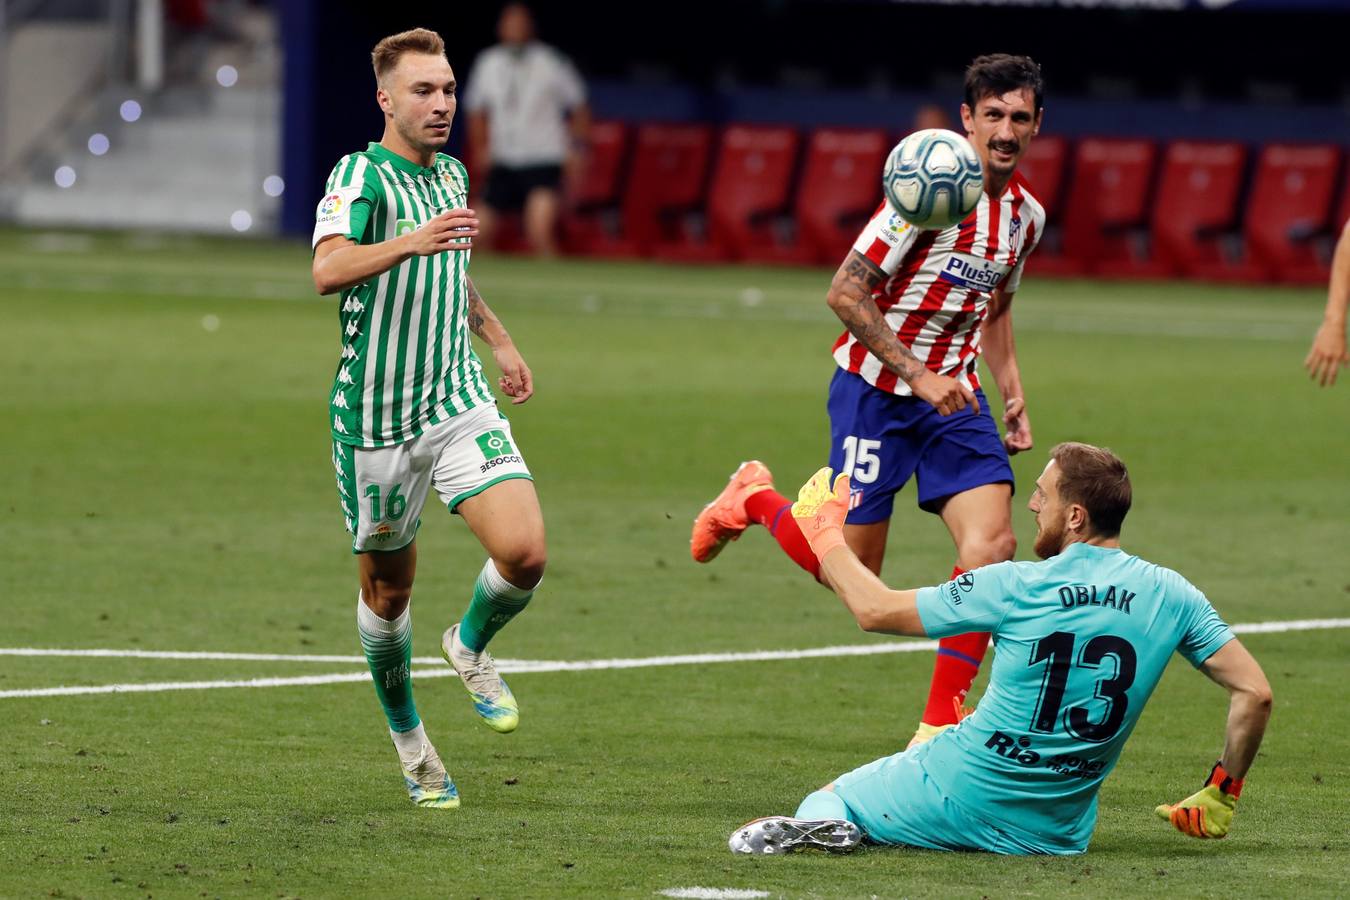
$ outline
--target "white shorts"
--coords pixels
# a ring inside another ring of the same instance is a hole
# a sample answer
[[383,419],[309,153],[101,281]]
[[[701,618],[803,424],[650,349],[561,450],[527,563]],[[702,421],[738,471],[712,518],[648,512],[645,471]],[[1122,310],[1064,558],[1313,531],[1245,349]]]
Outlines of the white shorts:
[[512,435],[509,423],[493,404],[477,407],[434,425],[415,438],[398,445],[375,449],[364,449],[334,441],[333,458],[339,494],[348,532],[353,535],[353,553],[398,550],[413,542],[428,493],[431,486],[452,513],[460,503],[499,482],[515,478],[532,478]]

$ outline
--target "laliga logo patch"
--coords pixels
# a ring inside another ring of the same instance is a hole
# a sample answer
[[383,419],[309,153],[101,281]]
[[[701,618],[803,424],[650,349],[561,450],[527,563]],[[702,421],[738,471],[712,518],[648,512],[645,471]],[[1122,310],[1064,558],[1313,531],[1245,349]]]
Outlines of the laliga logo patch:
[[880,237],[887,243],[892,246],[898,245],[903,234],[912,226],[897,213],[893,212],[884,228],[880,231]]
[[343,204],[343,200],[340,194],[334,193],[324,198],[319,207],[319,211],[321,215],[329,216],[334,215],[341,211]]

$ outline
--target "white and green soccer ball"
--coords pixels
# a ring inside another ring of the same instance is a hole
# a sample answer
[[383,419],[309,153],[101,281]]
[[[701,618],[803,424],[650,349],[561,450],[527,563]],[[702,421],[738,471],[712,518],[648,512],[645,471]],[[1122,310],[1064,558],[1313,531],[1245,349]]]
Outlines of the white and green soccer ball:
[[976,209],[983,186],[982,164],[973,147],[964,136],[945,129],[924,129],[908,135],[897,144],[886,159],[883,175],[883,192],[888,202],[904,220],[921,229],[943,229],[961,222]]

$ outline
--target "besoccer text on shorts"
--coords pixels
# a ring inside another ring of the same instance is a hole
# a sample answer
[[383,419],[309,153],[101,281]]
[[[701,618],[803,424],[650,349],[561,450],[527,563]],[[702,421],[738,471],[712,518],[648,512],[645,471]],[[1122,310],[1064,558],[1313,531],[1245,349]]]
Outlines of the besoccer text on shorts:
[[466,687],[474,711],[493,731],[510,732],[518,726],[519,708],[486,648],[493,635],[528,605],[544,573],[546,553],[543,519],[530,474],[508,420],[501,414],[470,337],[475,334],[491,349],[502,392],[516,405],[531,398],[533,376],[507,331],[480,295],[467,271],[478,221],[467,205],[468,179],[464,164],[442,152],[456,111],[456,80],[438,33],[419,28],[382,39],[371,54],[385,129],[380,141],[344,157],[335,165],[318,207],[313,238],[313,279],[319,294],[338,294],[342,348],[329,401],[338,497],[358,562],[357,630],[413,803],[434,809],[459,806],[459,793],[426,733],[413,699],[410,602],[417,560],[416,535],[431,490],[450,513],[457,513],[477,537],[488,557],[477,576],[463,616],[443,632],[441,650]]

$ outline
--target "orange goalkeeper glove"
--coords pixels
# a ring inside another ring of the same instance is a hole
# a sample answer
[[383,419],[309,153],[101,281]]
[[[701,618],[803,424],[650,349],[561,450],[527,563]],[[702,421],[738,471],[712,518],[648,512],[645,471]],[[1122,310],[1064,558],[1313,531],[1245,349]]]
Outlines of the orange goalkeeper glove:
[[840,473],[834,480],[832,489],[830,483],[832,471],[828,466],[817,471],[807,483],[800,489],[797,501],[791,506],[791,513],[817,558],[823,560],[826,554],[837,547],[845,545],[842,529],[848,511],[850,492],[848,475]]
[[1220,763],[1216,763],[1204,788],[1175,805],[1161,804],[1154,810],[1160,818],[1169,820],[1176,829],[1190,836],[1203,839],[1225,837],[1229,830],[1237,801],[1242,789],[1243,781],[1229,776]]

